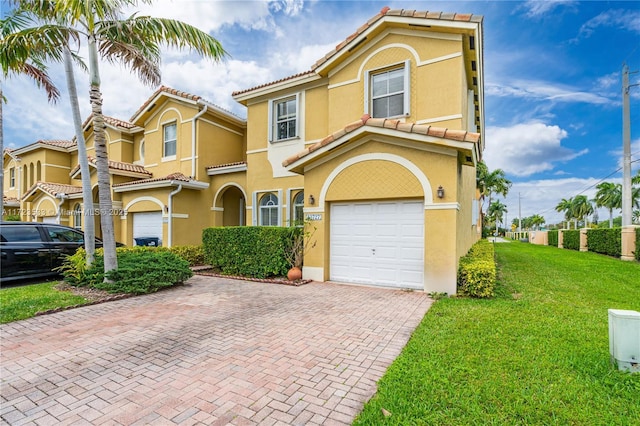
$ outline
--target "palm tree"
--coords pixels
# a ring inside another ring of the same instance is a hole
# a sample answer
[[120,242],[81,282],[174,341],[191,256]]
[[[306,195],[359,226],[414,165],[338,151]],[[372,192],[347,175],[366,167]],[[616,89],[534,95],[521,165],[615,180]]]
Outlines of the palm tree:
[[593,201],[594,201],[597,207],[606,207],[609,211],[609,227],[613,229],[613,209],[621,209],[622,205],[622,185],[609,182],[602,182],[596,186],[597,192]]
[[567,223],[566,225],[568,229],[569,227],[569,223],[572,218],[573,218],[572,214],[572,210],[573,198],[565,199],[564,197],[558,204],[555,208],[556,211],[565,213],[565,220]]
[[546,222],[544,217],[540,216],[542,215],[535,214],[529,218],[530,220],[531,226],[536,228],[537,229]]
[[507,213],[507,208],[504,204],[497,200],[490,205],[488,209],[488,216],[491,220],[495,222],[496,229],[496,233],[498,233],[498,225],[503,219],[505,213]]
[[506,197],[512,182],[506,178],[505,173],[502,169],[496,169],[491,172],[483,162],[479,162],[477,166],[476,175],[476,182],[477,188],[482,196],[488,196],[488,206],[491,207],[492,203],[492,194],[498,194]]
[[103,239],[105,272],[117,269],[117,262],[113,218],[108,212],[112,211],[112,204],[104,119],[102,111],[102,98],[98,56],[100,55],[112,62],[123,62],[136,72],[145,84],[156,85],[160,83],[159,63],[160,55],[159,48],[161,44],[177,48],[188,48],[216,61],[221,59],[227,54],[216,39],[192,26],[173,19],[156,18],[134,15],[126,19],[120,18],[122,8],[137,5],[137,0],[60,0],[56,1],[40,0],[18,2],[40,17],[63,27],[87,42],[89,55],[90,96],[97,170],[101,226]]
[[[16,53],[4,48],[0,44],[0,64],[2,68],[4,78],[14,75],[22,74],[28,76],[35,82],[38,87],[44,88],[47,94],[48,100],[53,103],[57,101],[60,95],[59,91],[50,78],[44,65],[41,59],[45,51],[39,51],[32,57],[26,60],[20,61],[15,61]],[[4,40],[6,36],[12,33],[25,22],[26,16],[22,12],[14,10],[0,21],[0,37]],[[0,153],[4,154],[3,126],[2,115],[2,107],[5,100],[2,89],[2,81],[0,81]],[[3,170],[0,170],[0,193],[4,194],[4,177]],[[0,201],[0,211],[4,211],[3,198]]]
[[[572,209],[572,214],[576,220],[585,221],[585,226],[588,224],[586,219],[589,215],[593,214],[594,210],[593,206],[585,195],[579,195],[573,198]],[[577,227],[577,221],[576,223],[576,229]]]

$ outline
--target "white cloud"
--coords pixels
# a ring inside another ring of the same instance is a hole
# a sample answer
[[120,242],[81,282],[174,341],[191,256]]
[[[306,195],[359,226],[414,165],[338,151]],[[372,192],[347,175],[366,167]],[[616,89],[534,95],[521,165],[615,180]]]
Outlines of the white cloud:
[[590,37],[599,27],[610,27],[621,28],[636,33],[640,33],[640,11],[620,10],[608,10],[608,11],[601,13],[588,21],[581,26],[577,39]]
[[571,160],[588,152],[587,148],[576,152],[561,145],[562,140],[567,137],[567,132],[559,127],[537,122],[530,122],[507,127],[488,127],[486,133],[486,149],[484,155],[485,162],[490,169],[502,168],[507,174],[518,176],[527,176],[540,172],[552,170],[555,162],[563,162]]
[[520,7],[526,10],[526,15],[533,18],[537,18],[541,17],[550,13],[555,9],[559,7],[566,6],[571,6],[577,3],[575,0],[555,0],[551,1],[547,0],[546,1],[536,0],[528,0]]
[[540,101],[552,101],[558,103],[566,103],[571,102],[604,105],[611,104],[612,100],[604,96],[564,85],[554,84],[542,81],[530,80],[513,80],[511,81],[504,81],[499,84],[495,83],[488,83],[485,87],[485,94],[489,96],[504,97],[514,97]]

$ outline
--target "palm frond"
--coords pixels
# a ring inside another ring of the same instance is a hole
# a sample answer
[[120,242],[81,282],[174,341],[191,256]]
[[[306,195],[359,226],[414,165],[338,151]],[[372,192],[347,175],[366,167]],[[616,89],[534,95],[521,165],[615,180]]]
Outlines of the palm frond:
[[34,80],[38,86],[44,88],[47,94],[48,100],[54,103],[58,100],[60,96],[60,92],[49,77],[45,69],[27,63],[22,64],[22,73],[28,76]]
[[101,40],[99,47],[99,52],[102,57],[111,63],[118,62],[122,63],[126,65],[136,72],[140,80],[144,83],[153,86],[157,85],[161,82],[160,69],[159,67],[160,61],[159,53],[156,57],[149,57],[139,50],[136,46],[126,43],[122,43],[112,40]]
[[177,20],[144,16],[140,17],[134,15],[128,19],[117,22],[101,22],[102,27],[96,32],[105,33],[134,34],[148,42],[180,49],[188,48],[202,55],[215,61],[221,60],[228,55],[218,40],[198,28]]

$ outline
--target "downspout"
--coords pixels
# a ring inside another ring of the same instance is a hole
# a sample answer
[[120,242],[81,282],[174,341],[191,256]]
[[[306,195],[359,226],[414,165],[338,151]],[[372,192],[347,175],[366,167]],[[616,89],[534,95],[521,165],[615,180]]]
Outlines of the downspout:
[[172,226],[173,204],[173,197],[181,191],[184,185],[179,184],[176,190],[172,191],[169,195],[168,200],[168,236],[167,247],[172,247]]
[[62,206],[67,199],[69,198],[67,194],[63,193],[58,193],[60,194],[56,194],[56,198],[60,200],[58,204],[58,210],[56,220],[57,224],[61,224],[61,218]]
[[192,124],[192,162],[191,175],[193,179],[196,179],[196,122],[200,117],[206,113],[208,109],[208,105],[204,103],[204,109],[202,110],[193,117]]

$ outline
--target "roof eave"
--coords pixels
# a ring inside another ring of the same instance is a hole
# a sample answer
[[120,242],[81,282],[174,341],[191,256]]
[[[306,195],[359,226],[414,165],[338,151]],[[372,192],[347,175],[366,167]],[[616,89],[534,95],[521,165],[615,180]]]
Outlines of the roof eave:
[[187,189],[203,190],[209,188],[209,183],[197,181],[191,181],[187,182],[178,180],[161,180],[163,181],[150,182],[125,184],[125,185],[118,187],[113,187],[113,191],[117,193],[125,192],[129,192],[141,190],[156,189],[181,186]]
[[277,91],[284,90],[299,86],[299,85],[309,83],[321,79],[322,77],[316,73],[308,73],[303,75],[271,84],[269,84],[247,91],[232,96],[238,102],[246,106],[246,102],[254,98],[270,94]]

